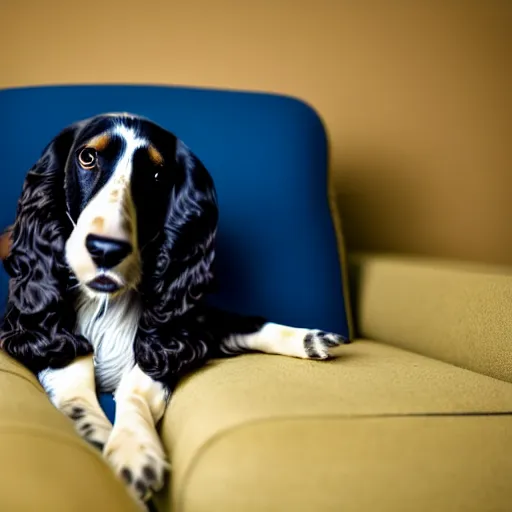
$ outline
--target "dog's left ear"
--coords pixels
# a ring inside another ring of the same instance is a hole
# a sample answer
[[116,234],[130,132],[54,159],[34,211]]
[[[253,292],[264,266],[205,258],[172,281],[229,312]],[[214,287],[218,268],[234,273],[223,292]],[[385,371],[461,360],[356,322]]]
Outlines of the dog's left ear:
[[64,184],[65,167],[74,141],[76,126],[71,126],[57,135],[43,151],[39,159],[27,173],[17,208],[15,223],[12,229],[9,252],[3,264],[10,277],[8,301],[5,315],[0,327],[0,348],[36,373],[48,367],[58,367],[70,362],[73,358],[90,352],[91,347],[84,338],[75,334],[75,316],[66,294],[69,273],[64,254],[64,245],[70,222],[66,215]]
[[152,258],[151,269],[144,269],[145,281],[142,288],[145,309],[143,313],[146,323],[154,325],[165,324],[171,318],[183,315],[207,290],[213,280],[214,246],[218,217],[217,199],[213,179],[202,163],[181,140],[176,140],[176,174],[179,178],[171,194],[164,229],[157,243],[158,249],[156,260]]

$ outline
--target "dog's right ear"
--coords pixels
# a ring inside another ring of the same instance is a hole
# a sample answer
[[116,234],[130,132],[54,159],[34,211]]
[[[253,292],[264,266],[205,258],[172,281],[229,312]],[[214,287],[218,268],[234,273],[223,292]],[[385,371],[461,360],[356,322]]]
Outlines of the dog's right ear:
[[16,218],[12,230],[11,251],[4,263],[5,268],[11,278],[9,293],[9,300],[24,314],[34,314],[46,309],[54,302],[60,300],[59,278],[62,273],[64,238],[66,229],[70,223],[64,218],[66,210],[64,187],[64,175],[66,162],[74,140],[75,129],[71,127],[64,130],[48,144],[37,162],[27,173],[17,207]]
[[90,353],[91,348],[84,338],[74,335],[75,315],[66,296],[69,273],[64,254],[65,241],[72,228],[67,215],[64,185],[65,168],[78,128],[74,125],[62,131],[44,150],[40,158],[27,174],[17,208],[16,218],[12,231],[10,253],[4,261],[4,266],[10,277],[8,302],[3,324],[0,330],[0,347],[35,372],[46,368],[63,366],[79,355]]

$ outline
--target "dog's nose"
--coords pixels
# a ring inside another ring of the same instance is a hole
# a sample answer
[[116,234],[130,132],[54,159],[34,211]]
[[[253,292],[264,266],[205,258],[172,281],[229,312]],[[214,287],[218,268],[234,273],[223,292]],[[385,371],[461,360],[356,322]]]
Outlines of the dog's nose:
[[132,247],[130,243],[122,240],[114,239],[93,234],[89,234],[86,238],[86,247],[91,256],[93,261],[99,268],[106,269],[110,269],[116,266],[132,252]]

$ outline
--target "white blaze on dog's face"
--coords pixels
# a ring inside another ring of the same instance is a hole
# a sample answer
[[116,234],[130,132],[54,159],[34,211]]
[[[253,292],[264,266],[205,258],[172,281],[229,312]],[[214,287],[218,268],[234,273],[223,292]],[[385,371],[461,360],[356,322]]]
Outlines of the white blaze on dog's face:
[[163,227],[172,186],[176,139],[162,129],[148,121],[128,115],[101,116],[95,123],[89,123],[77,137],[67,162],[65,187],[69,213],[74,224],[74,228],[66,243],[65,249],[67,262],[84,290],[91,296],[102,294],[117,294],[129,288],[136,288],[140,281],[142,269],[141,250]]

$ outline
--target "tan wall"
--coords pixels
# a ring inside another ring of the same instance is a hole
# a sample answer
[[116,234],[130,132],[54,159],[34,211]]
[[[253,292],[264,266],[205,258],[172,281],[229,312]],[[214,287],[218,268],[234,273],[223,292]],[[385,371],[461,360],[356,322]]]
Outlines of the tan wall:
[[350,249],[392,250],[512,264],[511,81],[510,71],[512,2],[505,0],[400,1],[302,0],[203,0],[155,1],[92,0],[76,3],[51,0],[0,0],[0,86],[86,82],[141,82],[214,86],[282,92],[299,96],[314,105],[326,121],[333,144],[333,171]]

